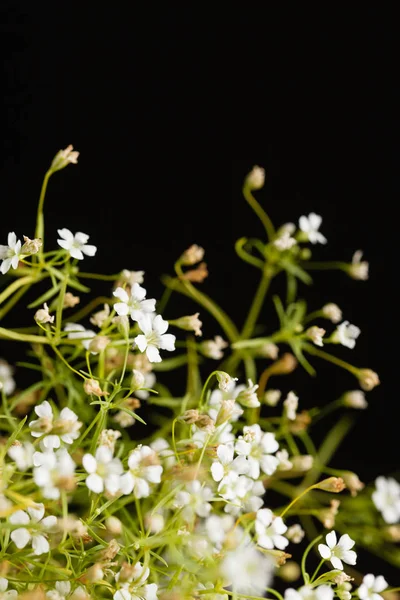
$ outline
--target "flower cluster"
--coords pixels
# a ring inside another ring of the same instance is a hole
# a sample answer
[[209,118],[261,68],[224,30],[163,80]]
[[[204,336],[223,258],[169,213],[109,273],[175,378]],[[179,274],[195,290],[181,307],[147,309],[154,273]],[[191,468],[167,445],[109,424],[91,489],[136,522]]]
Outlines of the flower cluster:
[[[370,369],[356,367],[319,347],[340,344],[353,350],[361,330],[342,318],[342,311],[333,301],[309,313],[304,302],[295,296],[286,304],[274,298],[281,328],[263,337],[255,336],[268,284],[259,287],[242,330],[198,286],[208,274],[204,249],[193,243],[175,262],[175,275],[162,277],[167,291],[162,300],[147,297],[143,270],[124,269],[114,276],[80,273],[79,263],[97,254],[87,234],[59,228],[56,250],[44,248],[43,192],[33,240],[24,236],[24,245],[13,231],[0,249],[1,273],[16,278],[0,292],[0,314],[5,315],[20,300],[22,285],[42,288],[28,309],[33,309],[31,328],[0,328],[0,337],[29,345],[25,360],[14,367],[0,360],[0,541],[0,598],[65,600],[229,600],[260,599],[271,593],[280,600],[351,600],[379,600],[389,586],[384,576],[359,571],[358,545],[400,566],[400,485],[394,477],[381,474],[367,486],[352,471],[330,467],[328,451],[318,452],[310,434],[314,423],[338,410],[366,409],[365,394],[379,384],[378,375]],[[285,270],[289,284],[288,298],[293,294],[295,278],[310,283],[310,245],[326,244],[321,217],[314,212],[276,230],[252,193],[264,187],[265,170],[255,166],[244,182],[243,195],[265,226],[266,239],[237,244],[238,256],[261,269],[261,277],[271,279]],[[354,375],[361,389],[350,390],[326,404],[308,409],[294,379],[286,394],[270,385],[270,376],[293,374],[300,366],[313,375],[313,355],[339,365]],[[200,312],[168,319],[171,293],[186,295],[216,319],[219,333],[203,340]],[[56,153],[44,180],[78,160],[79,153],[70,146]],[[367,280],[368,266],[358,252],[350,263],[338,264],[351,278]],[[91,292],[83,281],[94,278],[107,282],[104,296],[83,302],[83,294]],[[162,373],[185,367],[178,395],[171,390]],[[331,454],[342,440],[340,418],[327,435]],[[22,387],[24,367],[38,375],[34,382]],[[319,320],[332,322],[337,327],[329,336]],[[299,550],[301,541],[308,540],[305,549]]]

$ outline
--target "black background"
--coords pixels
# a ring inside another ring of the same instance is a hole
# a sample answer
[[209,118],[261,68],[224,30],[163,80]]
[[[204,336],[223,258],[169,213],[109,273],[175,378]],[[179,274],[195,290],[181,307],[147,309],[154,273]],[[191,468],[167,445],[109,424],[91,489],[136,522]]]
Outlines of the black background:
[[[237,259],[232,245],[239,236],[262,236],[262,228],[240,193],[243,179],[255,163],[267,170],[266,186],[256,194],[277,225],[314,211],[323,216],[322,230],[330,243],[313,248],[315,259],[350,260],[355,250],[362,249],[371,266],[369,282],[353,281],[342,273],[317,273],[313,289],[302,289],[312,311],[328,301],[339,304],[346,318],[363,330],[354,351],[339,347],[336,354],[377,371],[383,384],[367,395],[370,410],[358,413],[356,425],[333,462],[339,467],[354,469],[367,484],[379,474],[389,474],[398,468],[398,221],[398,69],[394,14],[376,9],[357,11],[290,9],[259,12],[259,8],[219,14],[206,8],[163,9],[155,5],[148,10],[70,6],[58,7],[3,4],[1,17],[3,106],[1,113],[2,158],[0,167],[1,243],[10,230],[33,237],[36,206],[42,178],[55,152],[71,143],[80,153],[79,164],[56,174],[50,182],[45,210],[48,244],[55,244],[57,227],[87,232],[98,249],[96,256],[85,260],[85,270],[116,272],[123,268],[144,271],[148,296],[159,298],[163,289],[158,277],[173,270],[173,262],[192,242],[204,246],[210,275],[201,289],[213,296],[240,325],[257,284],[257,272]],[[319,373],[315,380],[298,370],[288,386],[299,393],[301,406],[307,407],[332,401],[344,389],[357,389],[357,381],[348,374],[314,361]],[[177,298],[164,316],[171,319],[197,309]],[[205,339],[218,333],[210,320],[202,313]],[[264,312],[266,322],[276,325],[272,308]],[[108,293],[100,285],[92,289]]]

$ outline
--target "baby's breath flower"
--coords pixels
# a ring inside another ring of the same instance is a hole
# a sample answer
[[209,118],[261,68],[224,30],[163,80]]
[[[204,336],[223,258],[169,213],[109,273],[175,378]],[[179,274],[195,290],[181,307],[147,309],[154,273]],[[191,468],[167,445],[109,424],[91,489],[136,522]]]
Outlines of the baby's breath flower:
[[180,259],[181,264],[185,266],[192,266],[199,262],[203,259],[205,252],[203,248],[195,244],[194,244],[185,250]]
[[3,274],[7,273],[10,268],[17,269],[19,262],[22,257],[21,246],[21,241],[16,239],[16,235],[13,231],[8,234],[7,246],[3,245],[0,245],[0,259],[2,262],[0,268],[0,272]]
[[213,339],[208,340],[204,340],[199,346],[200,351],[207,357],[215,360],[219,360],[223,358],[223,354],[222,350],[226,348],[229,344],[220,336],[218,335]]
[[0,576],[0,600],[10,600],[14,598],[18,598],[18,592],[15,590],[7,590],[8,586],[8,580],[3,577]]
[[99,439],[99,446],[103,446],[109,448],[113,454],[114,453],[116,441],[121,437],[121,432],[117,430],[109,429],[104,429],[101,433]]
[[144,387],[145,385],[145,375],[140,371],[136,369],[133,369],[132,372],[131,384],[130,387],[132,391],[136,391]]
[[70,308],[75,306],[80,303],[80,299],[79,297],[74,295],[70,292],[66,292],[65,296],[64,297],[64,302],[63,304],[64,308]]
[[34,317],[37,322],[42,324],[49,323],[53,323],[55,318],[54,315],[52,317],[49,313],[49,308],[47,304],[48,303],[44,303],[43,308],[36,311]]
[[150,484],[157,484],[161,482],[161,477],[163,470],[156,452],[150,447],[146,445],[140,445],[129,454],[128,462],[129,471],[122,476],[124,484],[125,493],[133,493],[136,498],[144,498],[149,496],[151,491]]
[[300,544],[303,539],[305,535],[305,532],[301,526],[301,525],[296,523],[288,528],[286,532],[286,536],[291,543]]
[[85,327],[78,323],[74,323],[67,323],[64,327],[64,331],[68,332],[67,339],[73,339],[82,340],[82,346],[87,350],[89,350],[89,346],[91,341],[96,335],[95,331],[90,330],[86,330]]
[[263,548],[268,549],[278,548],[278,549],[283,550],[288,545],[289,541],[283,534],[287,531],[287,527],[284,523],[281,517],[275,517],[270,509],[264,508],[257,511],[256,515],[255,526],[257,544]]
[[342,398],[343,400],[343,404],[348,407],[356,409],[365,409],[368,407],[368,403],[366,400],[364,392],[360,390],[350,391],[345,393]]
[[227,552],[224,557],[220,567],[222,576],[227,585],[230,585],[235,594],[244,594],[260,596],[264,593],[267,586],[271,583],[274,567],[271,559],[257,550],[254,544],[248,542],[240,545],[236,548]]
[[351,550],[355,543],[348,534],[343,534],[337,542],[336,531],[331,531],[326,536],[326,544],[319,544],[318,547],[319,552],[322,558],[331,562],[332,566],[336,569],[343,570],[343,562],[344,562],[350,565],[355,565],[356,563],[357,556],[355,551]]
[[288,419],[294,421],[296,418],[296,412],[298,407],[298,403],[299,399],[297,395],[292,391],[291,390],[286,398],[283,403],[286,413]]
[[40,405],[36,406],[34,410],[39,419],[30,422],[29,426],[31,430],[31,435],[37,438],[47,434],[41,441],[41,445],[47,450],[60,447],[60,440],[67,444],[72,444],[73,441],[79,437],[79,430],[82,424],[78,419],[77,415],[67,407],[62,409],[57,419],[54,419],[53,411],[51,406],[48,401],[44,401]]
[[242,415],[244,411],[240,407],[234,400],[222,400],[218,414],[217,412],[215,423],[217,427],[229,421],[235,421]]
[[341,477],[342,477],[347,489],[348,489],[353,497],[357,495],[360,491],[364,489],[365,485],[359,478],[357,474],[353,472],[349,471],[341,471]]
[[287,450],[286,449],[282,449],[276,453],[276,456],[279,461],[278,470],[283,471],[291,470],[293,468],[293,464],[289,459],[289,455]]
[[168,328],[168,322],[163,319],[161,315],[157,315],[153,314],[145,314],[138,322],[139,327],[143,333],[134,338],[134,342],[135,344],[141,352],[145,352],[150,362],[161,362],[161,357],[159,351],[161,349],[172,351],[175,349],[175,343],[176,337],[172,334],[165,333]]
[[220,390],[224,392],[228,392],[234,388],[235,384],[234,382],[239,378],[233,378],[227,373],[223,371],[217,371],[216,376],[218,381],[219,387]]
[[79,152],[73,150],[73,145],[69,145],[64,149],[59,151],[54,158],[51,164],[50,168],[52,172],[65,168],[69,164],[77,164],[78,160]]
[[169,323],[181,329],[188,331],[193,331],[196,336],[202,336],[201,326],[202,328],[202,321],[198,318],[200,313],[198,311],[196,314],[181,317],[177,319],[171,320],[170,319]]
[[109,337],[100,335],[96,335],[90,342],[88,348],[92,353],[97,354],[105,349],[111,341]]
[[123,284],[128,284],[131,288],[135,283],[142,284],[144,280],[144,276],[145,272],[143,271],[132,271],[125,269],[123,269],[120,274],[119,280],[117,282],[116,287],[123,287]]
[[278,358],[279,352],[279,348],[275,343],[269,342],[263,345],[259,348],[257,350],[257,356],[268,358],[272,360],[276,360]]
[[144,520],[146,526],[148,530],[152,533],[157,534],[162,532],[165,526],[165,519],[163,515],[159,513],[154,513],[154,514],[150,512],[145,515]]
[[148,314],[154,313],[156,300],[154,299],[145,299],[146,293],[146,289],[142,287],[137,283],[134,283],[130,290],[130,294],[128,294],[126,290],[119,286],[112,294],[121,301],[114,303],[114,309],[119,316],[130,316],[133,321],[138,321],[143,317]]
[[282,394],[280,390],[274,389],[270,389],[265,392],[264,397],[264,403],[269,406],[273,407],[277,405],[280,399]]
[[71,257],[80,260],[84,259],[84,255],[92,257],[96,254],[97,248],[96,246],[87,244],[90,235],[80,232],[73,234],[68,228],[58,229],[57,231],[60,237],[57,241],[60,247],[68,251]]
[[292,456],[291,459],[293,466],[293,470],[297,471],[307,471],[311,469],[313,465],[314,461],[314,459],[312,455],[295,455],[297,456]]
[[400,521],[400,484],[392,477],[378,476],[375,481],[375,488],[372,494],[372,500],[375,506],[380,512],[385,522],[389,524],[394,524]]
[[123,531],[123,525],[121,521],[121,520],[114,516],[110,516],[105,520],[105,524],[107,528],[108,531],[113,535],[121,535]]
[[331,322],[335,324],[340,322],[342,318],[342,312],[338,305],[337,305],[333,303],[329,303],[325,305],[324,305],[322,309],[322,312],[323,316],[330,320]]
[[312,212],[307,216],[301,216],[299,220],[299,226],[302,232],[305,233],[309,241],[314,244],[318,243],[325,244],[327,243],[327,240],[323,234],[318,231],[322,222],[322,217]]
[[24,241],[24,243],[21,249],[21,254],[24,255],[32,255],[38,253],[39,250],[42,246],[42,240],[39,238],[31,239],[28,237],[24,235],[23,237]]
[[363,252],[361,250],[357,250],[354,254],[352,259],[352,263],[348,266],[348,273],[353,279],[360,280],[368,280],[369,276],[369,263],[366,261],[362,261]]
[[315,345],[319,346],[323,346],[323,337],[327,331],[324,329],[316,326],[312,326],[306,330],[305,334]]
[[369,573],[365,575],[361,584],[357,591],[358,597],[362,600],[382,600],[382,596],[379,594],[382,592],[388,587],[388,583],[382,575],[378,576],[373,576],[375,575]]
[[86,379],[83,384],[83,386],[84,390],[87,395],[95,395],[99,397],[109,395],[109,392],[105,391],[101,389],[98,381],[93,379]]
[[343,321],[337,328],[334,332],[331,337],[331,341],[334,343],[339,343],[348,348],[353,349],[356,344],[356,339],[360,336],[361,331],[358,327],[349,323],[349,321]]
[[235,450],[238,455],[245,457],[248,463],[248,475],[254,479],[258,479],[260,475],[260,469],[267,475],[272,475],[279,465],[279,459],[272,455],[279,449],[279,445],[273,433],[270,432],[264,433],[258,423],[250,426],[244,426],[243,431],[243,435],[239,436],[235,446]]
[[256,392],[259,386],[258,384],[253,384],[252,380],[248,378],[248,387],[241,390],[239,394],[237,395],[236,399],[241,405],[250,408],[260,407],[260,403],[258,398]]
[[65,448],[61,448],[56,452],[35,452],[33,456],[33,463],[35,467],[33,470],[33,477],[37,486],[41,488],[41,492],[45,498],[56,500],[60,498],[60,489],[73,490],[75,486],[74,474],[76,465]]
[[366,391],[371,391],[372,389],[380,384],[380,382],[378,374],[370,369],[365,368],[358,370],[358,377],[361,388]]
[[[25,527],[20,527],[13,530],[10,535],[11,539],[19,549],[25,548],[30,541],[35,555],[40,555],[49,552],[50,548],[49,543],[47,539],[46,532],[52,529],[57,524],[57,520],[55,516],[49,516],[44,518],[45,509],[43,504],[38,504],[33,507],[28,507],[26,512],[19,509],[11,515],[9,520],[12,525],[30,526],[29,530]],[[36,527],[32,531],[32,526]]]
[[11,395],[15,391],[16,384],[12,376],[13,374],[13,368],[4,360],[0,359],[0,390],[7,396]]
[[289,231],[286,230],[281,233],[273,242],[273,244],[278,250],[283,251],[290,249],[297,244],[296,239],[291,236]]
[[251,190],[257,190],[261,189],[264,185],[265,181],[265,169],[255,165],[252,169],[247,176],[245,180],[245,185]]
[[35,449],[33,445],[29,442],[25,442],[22,444],[16,440],[10,447],[7,452],[9,457],[14,460],[17,466],[18,470],[25,471],[30,468],[33,464],[33,456]]
[[96,451],[95,456],[88,453],[83,456],[82,463],[88,474],[86,481],[86,486],[92,491],[97,494],[101,493],[105,490],[112,495],[116,494],[120,489],[121,482],[120,481],[123,470],[121,461],[117,458],[113,458],[112,451],[108,448],[103,446],[99,446]]
[[105,303],[103,306],[103,309],[93,314],[90,318],[90,322],[94,325],[100,328],[102,327],[109,317],[110,313],[110,305]]
[[321,522],[326,529],[332,529],[335,524],[335,518],[339,511],[340,501],[336,499],[331,499],[329,508],[320,509],[316,514],[317,517]]
[[57,581],[54,586],[55,589],[49,590],[46,593],[46,597],[50,600],[66,600],[69,596],[71,589],[71,585],[69,581]]
[[325,584],[314,587],[310,585],[305,585],[296,590],[292,588],[285,589],[284,600],[333,600],[334,596],[334,593],[331,586]]

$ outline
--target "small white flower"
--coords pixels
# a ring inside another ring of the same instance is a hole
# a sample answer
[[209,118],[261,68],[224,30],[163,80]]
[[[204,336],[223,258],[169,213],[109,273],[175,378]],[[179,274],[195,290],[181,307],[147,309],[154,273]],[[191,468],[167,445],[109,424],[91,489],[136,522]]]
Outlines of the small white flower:
[[8,580],[0,576],[0,600],[9,600],[14,598],[15,600],[18,596],[18,592],[15,590],[8,590],[7,592],[8,584]]
[[243,427],[243,436],[239,436],[235,446],[236,453],[247,458],[249,469],[247,474],[254,479],[258,479],[260,475],[260,468],[267,475],[272,475],[279,465],[279,459],[272,455],[279,449],[279,445],[273,433],[269,432],[263,432],[258,424]]
[[147,359],[151,362],[161,362],[161,357],[159,351],[161,349],[172,351],[175,349],[175,335],[165,333],[168,328],[168,322],[159,315],[151,314],[145,314],[138,322],[139,327],[143,333],[134,338],[134,342],[141,352],[146,352]]
[[223,485],[223,480],[229,473],[232,470],[239,474],[245,474],[248,470],[248,464],[246,459],[242,456],[234,457],[234,448],[233,444],[228,445],[220,444],[217,449],[218,461],[214,461],[211,466],[211,473],[214,481],[219,482]]
[[144,445],[140,445],[129,454],[128,462],[129,471],[120,478],[123,481],[124,493],[127,494],[133,493],[136,498],[143,498],[150,496],[150,484],[157,484],[161,482],[161,476],[164,468],[159,464],[159,460],[157,454],[150,446]]
[[214,360],[219,360],[223,358],[223,351],[229,344],[220,336],[218,335],[213,338],[215,339],[204,340],[199,346],[200,349],[205,356]]
[[253,384],[252,380],[248,378],[248,388],[242,389],[237,396],[236,399],[241,405],[246,407],[251,408],[259,407],[260,405],[256,392],[259,386],[258,384]]
[[[81,324],[77,323],[67,323],[64,328],[64,331],[68,332],[67,339],[81,339],[83,347],[87,350],[89,350],[89,347],[92,340],[96,335],[95,331],[90,330],[86,330]],[[92,351],[92,355],[97,353]]]
[[337,305],[333,303],[329,303],[325,305],[324,305],[322,309],[322,312],[323,316],[330,320],[331,322],[336,324],[340,322],[342,318],[342,312],[338,305]]
[[388,584],[382,575],[378,576],[374,576],[373,574],[366,574],[363,579],[363,581],[357,591],[358,596],[362,600],[382,600],[382,596],[379,594],[387,588]]
[[274,389],[270,389],[265,392],[264,399],[265,404],[269,406],[275,407],[277,405],[281,398],[282,394],[280,390]]
[[269,585],[272,579],[274,568],[274,563],[267,557],[257,550],[254,544],[249,543],[247,544],[242,544],[233,550],[227,552],[221,564],[221,574],[224,580],[224,586],[230,585],[235,594],[244,594],[261,596],[265,592],[265,588]]
[[368,403],[366,399],[363,391],[359,390],[355,390],[347,392],[343,395],[343,401],[344,405],[352,408],[359,409],[365,409],[368,407]]
[[95,456],[88,453],[83,456],[82,462],[83,466],[89,475],[86,479],[86,487],[95,493],[102,493],[104,490],[112,495],[117,494],[120,490],[121,485],[120,481],[123,470],[122,463],[118,458],[114,458],[110,449],[104,446],[99,446],[96,451]]
[[125,568],[125,572],[122,570],[115,575],[115,580],[119,583],[122,572],[124,581],[121,584],[122,587],[114,594],[113,599],[116,600],[158,600],[157,592],[158,586],[155,584],[145,584],[150,574],[149,567],[145,567],[139,560],[134,566],[130,567],[128,572]]
[[6,396],[11,395],[14,391],[16,387],[15,381],[12,376],[13,370],[11,366],[5,361],[0,359],[0,391],[3,391]]
[[59,581],[55,583],[55,590],[50,590],[46,592],[46,598],[49,598],[49,600],[66,600],[70,593],[71,589],[71,585],[69,581]]
[[221,497],[228,501],[224,509],[228,514],[236,515],[241,512],[255,512],[261,508],[263,504],[262,496],[266,493],[262,481],[255,481],[251,478],[245,475],[238,475],[235,471],[231,471],[219,484],[218,490]]
[[224,515],[211,515],[205,519],[204,526],[208,538],[212,543],[216,545],[216,549],[219,550],[221,549],[222,545],[226,538],[228,532],[234,527],[235,521],[234,516],[226,514]]
[[174,501],[174,506],[178,508],[183,508],[182,513],[183,518],[188,521],[191,521],[195,515],[204,518],[209,516],[212,507],[210,503],[214,496],[212,489],[207,486],[203,486],[199,480],[194,480],[186,484],[185,489],[177,492]]
[[125,283],[131,286],[135,283],[141,284],[144,280],[144,274],[145,272],[143,270],[139,271],[132,271],[125,269],[123,269],[120,274],[120,279],[118,280],[122,283]]
[[270,509],[264,508],[257,511],[255,525],[255,529],[257,537],[257,541],[258,545],[266,549],[272,550],[274,547],[282,550],[289,544],[289,540],[282,535],[287,531],[287,527],[284,523],[281,517],[275,517]]
[[37,438],[47,434],[41,441],[41,445],[44,450],[50,450],[60,447],[62,441],[67,444],[72,444],[74,440],[79,437],[79,430],[83,423],[78,420],[78,416],[71,410],[67,407],[62,409],[57,419],[54,419],[53,411],[51,406],[48,401],[44,401],[40,405],[36,406],[34,410],[39,418],[29,423],[32,436]]
[[321,347],[324,345],[323,342],[323,336],[325,335],[326,331],[325,329],[315,326],[311,326],[305,333],[305,335],[316,345]]
[[43,504],[38,504],[34,507],[28,507],[27,512],[20,510],[17,511],[10,516],[9,520],[12,525],[19,525],[28,526],[33,529],[32,532],[25,527],[20,527],[12,531],[10,536],[18,549],[22,549],[31,541],[33,550],[35,555],[40,555],[48,552],[50,548],[48,541],[45,535],[39,532],[48,530],[57,525],[57,518],[53,516],[44,517],[45,508]]
[[361,331],[358,327],[349,323],[349,321],[343,321],[337,328],[332,335],[332,341],[335,343],[339,343],[348,348],[353,349],[356,344],[356,339],[360,336]]
[[112,294],[121,301],[114,303],[114,308],[119,316],[125,316],[129,315],[133,321],[139,321],[145,314],[154,313],[156,300],[154,299],[145,299],[146,293],[146,289],[142,287],[137,283],[134,283],[131,288],[130,296],[123,287],[118,287]]
[[[223,407],[223,402],[228,401],[231,403],[229,411],[230,412],[229,421],[237,421],[239,417],[243,414],[243,410],[236,401],[232,403],[237,397],[240,392],[247,387],[243,384],[236,385],[236,379],[231,378],[230,382],[225,390],[219,389],[212,390],[208,403],[209,407],[208,414],[216,422],[220,411]],[[229,409],[227,405],[224,409]]]
[[301,230],[307,235],[310,242],[314,244],[317,243],[326,244],[327,240],[324,235],[319,232],[319,228],[322,222],[322,217],[312,212],[308,217],[302,215],[299,220],[299,226]]
[[375,489],[372,495],[372,499],[377,509],[381,512],[382,516],[386,523],[390,524],[394,524],[400,521],[400,485],[394,478],[379,476],[375,482]]
[[78,160],[79,152],[73,150],[73,145],[69,145],[64,149],[59,151],[55,156],[52,162],[51,166],[51,170],[56,171],[65,168],[69,164],[77,164]]
[[78,232],[74,235],[69,229],[64,228],[57,230],[61,239],[57,239],[58,245],[69,252],[71,257],[77,259],[82,260],[85,255],[93,257],[95,255],[97,250],[96,246],[87,244],[89,237],[86,233]]
[[21,471],[25,471],[30,468],[33,464],[33,455],[35,451],[34,445],[29,442],[24,442],[23,444],[17,443],[19,444],[14,443],[9,449],[7,453],[11,459],[15,461],[17,468]]
[[296,590],[292,588],[285,589],[284,600],[333,600],[334,596],[334,592],[331,586],[327,585],[320,585],[316,587],[306,585]]
[[296,245],[296,239],[291,236],[289,231],[288,230],[284,230],[280,236],[276,238],[273,242],[273,245],[281,251],[284,251],[289,249]]
[[7,273],[10,268],[17,269],[19,261],[22,257],[21,252],[21,241],[16,239],[16,235],[13,231],[8,234],[7,246],[3,245],[0,245],[0,260],[2,260],[2,263],[0,267],[0,272],[3,274]]
[[33,470],[33,477],[37,486],[41,488],[43,496],[46,498],[55,500],[59,499],[60,495],[59,485],[61,485],[74,476],[75,468],[75,463],[65,448],[61,448],[56,452],[36,452],[33,456],[33,462],[35,467]]
[[348,271],[350,276],[354,279],[359,280],[368,280],[369,276],[369,263],[366,261],[362,261],[363,252],[361,250],[357,250],[353,255],[352,262],[350,266]]
[[34,316],[35,320],[39,323],[42,324],[49,323],[53,323],[55,318],[54,315],[52,317],[49,313],[49,308],[47,304],[48,303],[44,303],[43,308],[37,310]]
[[284,400],[283,404],[285,407],[287,418],[290,420],[295,420],[296,418],[296,413],[298,406],[299,397],[292,391],[291,390],[288,394],[287,398]]
[[292,542],[296,544],[300,544],[303,539],[305,535],[305,531],[302,529],[301,525],[296,523],[289,527],[286,533],[286,537]]
[[287,450],[286,449],[282,449],[276,453],[276,457],[278,458],[279,462],[278,469],[283,471],[287,470],[291,470],[293,468],[293,464],[289,459],[289,454]]
[[337,542],[336,531],[331,531],[326,536],[326,541],[327,545],[323,544],[318,544],[318,549],[322,558],[331,562],[332,566],[336,569],[343,570],[343,562],[344,562],[350,565],[355,565],[356,563],[357,556],[355,551],[351,550],[355,543],[348,534],[343,534]]

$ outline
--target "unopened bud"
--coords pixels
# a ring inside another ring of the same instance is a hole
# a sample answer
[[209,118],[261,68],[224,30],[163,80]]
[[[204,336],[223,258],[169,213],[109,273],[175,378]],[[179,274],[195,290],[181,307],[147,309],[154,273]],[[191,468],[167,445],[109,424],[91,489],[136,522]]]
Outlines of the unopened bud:
[[146,528],[148,528],[151,533],[157,534],[161,532],[164,528],[165,524],[164,516],[158,513],[153,514],[151,513],[147,513],[144,519]]
[[265,180],[265,169],[260,167],[256,165],[253,168],[247,176],[245,180],[245,185],[251,190],[256,190],[260,189],[264,186]]
[[392,525],[385,528],[384,533],[387,540],[392,541],[396,543],[400,542],[400,525]]
[[297,366],[298,362],[294,355],[290,353],[284,353],[281,358],[274,363],[268,367],[268,371],[269,375],[284,375],[292,373]]
[[223,354],[222,350],[230,345],[220,336],[218,335],[212,340],[206,340],[202,342],[199,346],[199,348],[203,354],[207,357],[215,360],[219,360],[223,358]]
[[301,574],[301,570],[299,564],[294,561],[288,561],[279,569],[278,573],[279,577],[285,581],[289,582],[293,582],[298,580]]
[[299,524],[295,524],[290,527],[286,530],[285,536],[292,542],[296,544],[299,544],[303,539],[305,535],[305,532]]
[[125,428],[129,427],[135,424],[135,420],[133,416],[121,410],[117,412],[113,419],[116,422],[122,427]]
[[270,389],[265,392],[264,397],[264,403],[269,406],[273,407],[277,405],[280,399],[282,394],[280,390],[274,389]]
[[345,583],[352,581],[353,581],[353,578],[343,572],[341,572],[334,576],[333,581],[336,585],[341,586]]
[[128,338],[129,336],[129,331],[130,327],[129,318],[125,315],[121,315],[123,316],[117,316],[112,319],[112,322],[116,325],[119,332],[124,338]]
[[107,529],[111,534],[115,535],[119,535],[121,534],[123,530],[122,523],[118,518],[114,516],[111,516],[106,519],[105,524]]
[[365,409],[368,407],[368,403],[366,400],[364,392],[360,390],[353,390],[355,391],[350,391],[344,394],[342,398],[344,405],[351,408],[358,409]]
[[340,477],[330,477],[323,480],[315,485],[315,488],[330,492],[337,493],[343,491],[346,487],[344,480]]
[[278,358],[279,352],[279,347],[275,344],[271,342],[265,344],[257,349],[257,356],[264,357],[272,360],[276,360]]
[[181,279],[196,283],[202,283],[209,275],[206,262],[201,262],[195,269],[191,269],[187,271],[182,275],[181,274]]
[[315,345],[319,346],[323,346],[323,336],[325,335],[326,331],[325,329],[315,326],[313,326],[306,330],[305,334]]
[[23,237],[24,241],[24,243],[21,249],[21,254],[28,255],[32,255],[38,253],[39,250],[42,246],[42,240],[39,238],[31,239],[28,237],[24,235]]
[[131,386],[130,386],[132,391],[135,391],[141,389],[145,386],[145,378],[144,374],[140,371],[136,369],[132,370]]
[[330,320],[333,323],[339,323],[342,319],[342,312],[340,308],[336,304],[332,303],[327,303],[329,304],[324,305],[322,309],[322,312],[323,316]]
[[79,304],[80,300],[80,298],[79,297],[74,295],[70,292],[66,292],[64,299],[63,307],[66,308],[74,307],[75,305]]
[[223,400],[220,407],[216,420],[216,425],[217,427],[222,424],[236,417],[241,416],[244,412],[235,401],[236,400],[230,399],[232,400]]
[[64,150],[60,150],[56,155],[53,160],[51,164],[50,170],[54,172],[60,170],[64,168],[69,164],[77,164],[78,160],[79,152],[73,150],[73,145],[68,145]]
[[354,279],[359,280],[368,280],[369,276],[369,263],[366,261],[362,261],[363,251],[359,250],[354,253],[352,260],[352,264],[348,265],[347,271],[350,276]]
[[255,408],[261,406],[257,396],[256,391],[259,387],[258,383],[253,385],[252,379],[248,379],[248,387],[240,391],[236,398],[237,402],[246,407],[251,408]]
[[86,379],[83,385],[85,393],[89,395],[93,394],[99,397],[104,396],[109,394],[109,392],[103,391],[101,389],[98,381],[93,379]]
[[361,388],[366,391],[371,391],[372,389],[380,384],[380,382],[378,374],[370,369],[359,369],[358,373],[358,377]]
[[303,471],[301,472],[307,471],[311,469],[313,465],[314,459],[312,455],[297,455],[291,457],[291,461],[293,465],[293,470],[296,471]]
[[182,255],[180,260],[181,264],[187,266],[191,266],[199,262],[203,259],[205,253],[204,249],[196,244],[193,244],[187,249],[185,251]]
[[332,529],[335,524],[335,518],[337,514],[340,505],[340,501],[335,499],[336,500],[331,500],[329,508],[322,509],[317,511],[316,515],[326,529]]
[[86,583],[94,583],[98,581],[101,581],[104,577],[104,572],[101,565],[102,564],[96,563],[79,579],[83,582]]
[[224,392],[230,392],[233,388],[234,386],[234,382],[237,381],[237,378],[233,378],[227,373],[223,371],[217,371],[216,375],[219,385],[219,389]]
[[101,328],[110,315],[110,306],[107,304],[102,305],[104,306],[103,310],[101,310],[93,314],[90,318],[90,322],[94,325],[100,328]]
[[356,473],[348,471],[341,471],[341,475],[347,488],[348,488],[350,492],[353,497],[357,495],[366,485],[361,481]]
[[98,353],[103,351],[107,346],[110,342],[110,338],[106,336],[96,336],[90,341],[89,346],[89,350],[92,352]]
[[179,328],[188,331],[193,331],[197,337],[202,335],[201,326],[202,328],[202,321],[198,318],[200,313],[194,313],[196,314],[181,317],[181,318],[169,321],[170,324],[174,325]]
[[44,303],[43,308],[36,311],[35,315],[34,317],[37,322],[41,324],[49,323],[53,323],[55,318],[54,315],[52,317],[49,313],[49,308],[47,304],[48,303]]

